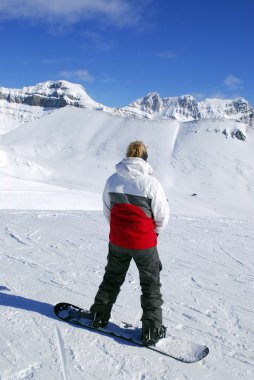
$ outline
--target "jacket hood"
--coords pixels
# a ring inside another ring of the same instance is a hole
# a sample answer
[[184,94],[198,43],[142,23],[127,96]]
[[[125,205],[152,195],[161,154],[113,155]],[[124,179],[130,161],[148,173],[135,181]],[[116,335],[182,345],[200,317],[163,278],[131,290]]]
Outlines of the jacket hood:
[[116,170],[119,175],[123,177],[130,178],[134,178],[145,175],[148,175],[152,174],[153,170],[151,166],[146,161],[141,158],[135,157],[127,157],[129,158],[125,158],[116,165]]

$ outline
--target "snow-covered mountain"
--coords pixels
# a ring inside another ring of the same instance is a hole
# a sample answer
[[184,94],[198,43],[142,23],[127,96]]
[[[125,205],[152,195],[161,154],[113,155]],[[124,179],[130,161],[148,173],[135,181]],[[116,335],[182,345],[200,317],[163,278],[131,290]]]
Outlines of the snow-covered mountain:
[[143,98],[138,99],[125,108],[123,108],[123,112],[126,112],[130,116],[136,116],[144,118],[153,119],[175,119],[181,121],[191,121],[200,119],[201,117],[199,109],[198,104],[194,97],[189,95],[177,97],[161,98],[159,94],[155,92],[150,93]]
[[103,106],[91,99],[82,86],[78,84],[74,84],[66,81],[46,81],[35,86],[25,87],[21,89],[12,89],[0,87],[0,135],[1,135],[15,128],[21,124],[38,119],[42,117],[56,109],[64,107],[68,105],[78,107],[90,109],[102,109]]
[[122,109],[122,114],[126,113],[130,116],[135,116],[152,119],[163,119],[172,118],[182,122],[204,119],[220,119],[218,120],[229,119],[236,120],[244,122],[250,125],[253,125],[254,119],[254,110],[246,100],[242,98],[238,98],[233,100],[229,99],[209,99],[199,102],[191,95],[187,95],[176,97],[161,98],[158,93],[154,92],[149,94],[143,98],[136,100],[128,106]]
[[126,107],[120,108],[114,108],[103,105],[93,100],[87,93],[84,87],[80,85],[61,80],[62,81],[48,81],[34,86],[17,89],[0,88],[0,134],[7,132],[22,123],[37,119],[57,108],[61,108],[67,106],[71,106],[102,111],[115,115],[123,117],[131,117],[156,120],[161,119],[174,119],[183,122],[205,119],[232,120],[240,121],[252,126],[254,125],[254,111],[250,104],[243,98],[231,99],[209,99],[199,102],[191,95],[187,95],[176,97],[161,98],[159,94],[155,92],[149,94],[142,98],[138,99]]
[[60,108],[68,105],[72,105],[78,107],[92,108],[94,109],[99,108],[102,106],[90,98],[86,92],[83,86],[62,80],[60,81],[49,81],[41,83],[35,86],[25,87],[21,89],[12,89],[0,87],[0,99],[6,100],[10,103],[20,103],[32,106],[39,106],[45,108]]

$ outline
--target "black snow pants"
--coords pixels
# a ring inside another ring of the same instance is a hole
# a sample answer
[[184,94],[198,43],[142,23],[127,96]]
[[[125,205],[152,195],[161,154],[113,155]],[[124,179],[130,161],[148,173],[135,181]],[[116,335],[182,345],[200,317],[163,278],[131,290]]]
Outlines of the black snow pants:
[[91,312],[102,311],[109,320],[112,307],[115,302],[120,291],[120,288],[123,283],[131,261],[133,257],[139,271],[140,283],[142,293],[141,298],[141,306],[143,310],[143,314],[141,319],[143,327],[148,326],[159,327],[162,323],[162,312],[161,305],[163,304],[162,297],[160,290],[161,285],[160,280],[160,272],[162,267],[156,246],[148,249],[140,250],[136,250],[126,249],[109,243],[109,251],[107,259],[107,264],[102,282],[96,295],[94,303],[91,308]]

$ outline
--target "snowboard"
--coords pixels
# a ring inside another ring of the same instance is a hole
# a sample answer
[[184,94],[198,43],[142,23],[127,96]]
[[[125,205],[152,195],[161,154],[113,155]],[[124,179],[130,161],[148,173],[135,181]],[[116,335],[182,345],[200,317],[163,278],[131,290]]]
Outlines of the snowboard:
[[109,322],[107,326],[98,328],[92,326],[93,315],[90,312],[72,304],[62,302],[55,305],[54,310],[55,315],[62,320],[75,325],[110,336],[125,343],[142,347],[142,348],[151,350],[157,353],[171,358],[184,363],[194,363],[200,361],[208,355],[209,351],[208,347],[198,344],[186,341],[178,337],[173,336],[169,336],[160,340],[155,346],[144,346],[141,340],[141,329],[137,327],[133,327],[129,322],[123,322],[119,325]]

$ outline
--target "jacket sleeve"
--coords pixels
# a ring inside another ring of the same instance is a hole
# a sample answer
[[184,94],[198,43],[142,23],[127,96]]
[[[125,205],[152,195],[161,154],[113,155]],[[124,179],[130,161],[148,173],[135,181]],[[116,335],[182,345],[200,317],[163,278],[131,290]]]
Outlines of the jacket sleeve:
[[103,193],[103,213],[109,223],[110,221],[110,214],[111,210],[110,199],[109,194],[107,188],[107,182],[106,182]]
[[152,201],[151,202],[151,206],[156,226],[155,231],[157,233],[159,233],[164,230],[168,222],[169,218],[169,214],[170,212],[168,203],[163,189],[161,185],[157,179],[153,178],[154,180],[149,195]]

